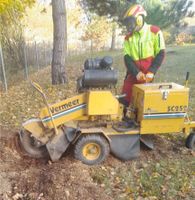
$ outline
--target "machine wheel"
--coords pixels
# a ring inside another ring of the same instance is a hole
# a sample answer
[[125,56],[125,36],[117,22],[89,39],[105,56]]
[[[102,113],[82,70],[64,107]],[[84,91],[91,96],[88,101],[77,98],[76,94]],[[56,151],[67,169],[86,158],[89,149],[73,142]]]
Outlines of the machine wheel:
[[47,158],[49,155],[45,145],[41,144],[40,142],[33,137],[32,137],[30,133],[22,131],[21,131],[19,135],[20,137],[19,136],[20,140],[20,143],[25,152],[31,157],[36,158]]
[[91,165],[99,164],[104,161],[109,154],[110,150],[109,144],[108,143],[106,139],[102,136],[93,134],[94,135],[86,135],[81,137],[76,144],[74,150],[75,158],[83,162],[84,164]]
[[191,132],[193,133],[189,133],[191,134],[187,137],[186,142],[186,147],[190,149],[195,150],[195,132]]

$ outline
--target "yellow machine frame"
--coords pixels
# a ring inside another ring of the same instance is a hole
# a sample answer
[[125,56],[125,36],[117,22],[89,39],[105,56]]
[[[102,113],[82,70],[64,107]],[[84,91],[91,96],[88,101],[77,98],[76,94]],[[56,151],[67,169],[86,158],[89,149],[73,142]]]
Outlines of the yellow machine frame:
[[[32,119],[23,123],[23,130],[29,133],[40,142],[47,145],[52,160],[58,160],[62,154],[66,149],[70,142],[76,142],[80,135],[97,134],[104,136],[112,149],[122,159],[125,152],[115,148],[123,135],[123,142],[119,148],[123,149],[123,144],[128,145],[128,141],[132,143],[132,147],[139,140],[140,135],[172,133],[185,133],[187,137],[191,131],[195,131],[195,122],[190,120],[188,116],[189,88],[173,83],[167,83],[143,84],[135,85],[133,89],[133,101],[129,109],[129,116],[136,124],[135,128],[121,131],[114,126],[122,121],[124,106],[118,102],[121,96],[114,96],[111,91],[107,91],[93,90],[85,92],[51,105],[48,104],[45,94],[39,85],[34,82],[30,82],[36,90],[40,92],[43,97],[46,107],[40,110],[39,119]],[[89,145],[83,152],[87,152],[89,147],[92,149],[101,145],[97,144],[95,145]],[[58,142],[64,140],[63,137],[67,137],[64,143]],[[73,130],[77,130],[78,135],[75,134]],[[56,149],[61,152],[56,155]],[[95,156],[99,155],[97,149]],[[64,132],[64,127],[68,130]],[[70,126],[73,129],[68,129]],[[135,151],[138,151],[137,146]],[[67,132],[66,136],[63,135]],[[128,135],[132,138],[127,137]]]

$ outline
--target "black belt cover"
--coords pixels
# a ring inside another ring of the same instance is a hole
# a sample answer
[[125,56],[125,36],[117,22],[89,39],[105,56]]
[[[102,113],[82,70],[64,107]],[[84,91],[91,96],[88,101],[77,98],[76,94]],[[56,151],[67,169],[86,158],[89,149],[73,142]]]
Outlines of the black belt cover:
[[125,160],[130,160],[139,156],[140,150],[140,134],[128,135],[123,134],[119,135],[113,135],[108,137],[111,139],[110,143],[111,153],[116,157],[122,160],[127,161]]

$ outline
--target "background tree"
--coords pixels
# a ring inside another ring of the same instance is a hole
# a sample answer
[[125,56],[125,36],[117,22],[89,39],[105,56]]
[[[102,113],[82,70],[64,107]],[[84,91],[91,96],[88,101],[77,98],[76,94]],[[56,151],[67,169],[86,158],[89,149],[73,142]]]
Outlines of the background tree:
[[[81,50],[80,48],[81,46],[81,36],[85,30],[86,28],[86,17],[84,11],[81,7],[77,0],[75,0],[74,3],[74,5],[67,5],[67,22],[68,46],[68,53],[71,54],[71,51],[75,51],[77,52]],[[79,45],[80,42],[80,47]]]
[[116,31],[118,26],[116,22],[113,22],[112,25],[112,34],[111,45],[110,50],[115,50],[116,42]]
[[105,17],[100,17],[95,15],[95,16],[92,17],[91,21],[86,27],[86,29],[83,36],[80,38],[84,41],[90,41],[91,43],[91,50],[92,52],[95,47],[95,50],[99,49],[105,46],[105,42],[107,41],[110,36],[111,32],[111,27],[108,21]]
[[101,0],[97,1],[93,0],[81,0],[81,4],[85,10],[86,10],[92,13],[94,12],[98,15],[101,16],[105,16],[110,19],[110,23],[112,27],[112,34],[111,45],[110,49],[113,50],[115,49],[116,39],[116,31],[118,27],[118,23],[119,24],[121,25],[122,17],[127,7],[131,5],[131,3],[130,3],[125,0],[105,0],[107,1]]
[[52,67],[52,84],[64,84],[66,81],[65,65],[65,61],[67,50],[67,30],[66,11],[65,0],[52,0],[52,7],[53,25],[54,29],[53,34],[53,48]]
[[146,20],[148,23],[155,24],[161,27],[162,28],[166,28],[173,24],[177,24],[178,23],[185,17],[193,14],[192,12],[188,12],[193,3],[192,1],[180,0],[162,1],[164,0],[109,0],[99,0],[98,2],[94,0],[83,0],[84,4],[83,5],[87,7],[91,12],[95,12],[99,15],[102,16],[106,16],[111,18],[121,23],[123,19],[123,16],[125,12],[129,6],[136,3],[140,3],[144,6],[148,13]]
[[0,0],[0,14],[3,14],[10,15],[11,18],[11,16],[9,12],[13,12],[13,10],[19,14],[21,15],[19,16],[23,16],[25,12],[25,9],[30,6],[34,3],[35,3],[35,0],[16,0],[18,1],[14,0]]
[[146,19],[147,22],[161,27],[162,29],[170,27],[172,25],[174,25],[181,24],[182,20],[186,17],[189,16],[193,16],[193,13],[189,11],[193,3],[192,1],[180,0],[174,0],[165,2],[160,0],[144,0],[146,1],[141,0],[140,2],[142,3],[144,7],[147,11],[148,15]]
[[26,12],[26,8],[31,6],[36,2],[33,0],[0,0],[0,42],[1,42],[4,54],[4,58],[7,66],[7,71],[16,71],[23,66],[23,53],[24,37],[24,27],[23,22],[22,20]]

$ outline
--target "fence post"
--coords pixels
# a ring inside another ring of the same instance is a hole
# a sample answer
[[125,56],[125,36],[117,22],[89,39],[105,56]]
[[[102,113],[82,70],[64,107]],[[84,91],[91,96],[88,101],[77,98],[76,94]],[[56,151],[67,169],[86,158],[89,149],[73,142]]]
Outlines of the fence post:
[[46,50],[46,46],[45,42],[43,42],[44,50],[44,57],[45,63],[45,67],[47,67],[47,59]]
[[25,71],[25,78],[28,79],[28,65],[27,60],[26,49],[26,45],[25,42],[23,47],[24,53],[24,63],[25,67],[24,65],[25,69],[24,67]]
[[35,40],[35,50],[36,60],[36,64],[39,72],[40,68],[39,63],[39,58],[38,53],[37,44]]
[[6,93],[8,88],[7,87],[7,81],[5,72],[5,68],[3,54],[1,44],[0,42],[0,57],[2,69],[4,84],[5,89]]

